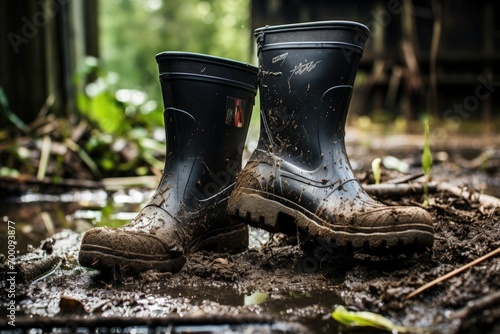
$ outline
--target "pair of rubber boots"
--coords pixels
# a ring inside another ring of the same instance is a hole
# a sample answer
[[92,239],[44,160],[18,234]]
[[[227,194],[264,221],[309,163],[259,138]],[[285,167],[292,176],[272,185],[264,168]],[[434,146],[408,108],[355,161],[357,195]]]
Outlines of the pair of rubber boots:
[[[79,256],[81,265],[107,272],[118,271],[122,274],[136,274],[152,269],[164,272],[175,272],[181,269],[190,253],[200,250],[234,253],[244,251],[248,246],[248,224],[274,232],[296,235],[346,251],[381,252],[412,252],[432,248],[433,229],[430,215],[423,208],[402,206],[388,207],[373,199],[365,192],[351,169],[344,143],[346,117],[355,77],[368,33],[366,26],[352,22],[329,21],[265,27],[256,30],[259,68],[232,60],[192,53],[166,52],[156,55],[165,109],[164,116],[167,139],[165,170],[155,194],[132,222],[117,229],[93,228],[84,235]],[[242,171],[241,159],[258,84],[260,93],[260,134],[258,145]]]

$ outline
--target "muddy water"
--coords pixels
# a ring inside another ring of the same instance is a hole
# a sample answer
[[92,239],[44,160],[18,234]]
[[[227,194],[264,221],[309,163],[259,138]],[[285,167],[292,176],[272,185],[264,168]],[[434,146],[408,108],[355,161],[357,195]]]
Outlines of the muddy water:
[[[76,261],[81,234],[94,226],[121,226],[132,219],[151,194],[150,190],[129,190],[112,193],[96,190],[53,195],[33,194],[7,198],[1,204],[3,220],[15,222],[18,255],[22,258],[37,261],[48,255],[36,248],[52,237],[55,251],[65,258],[64,264],[58,266],[48,275],[39,277],[27,285],[20,285],[22,300],[16,315],[19,321],[25,320],[25,326],[29,326],[31,317],[74,317],[82,314],[103,317],[134,317],[138,319],[177,316],[196,318],[194,322],[175,325],[175,333],[261,333],[304,332],[299,323],[268,320],[292,317],[311,328],[321,329],[335,326],[327,315],[335,304],[340,303],[340,298],[336,292],[319,289],[305,288],[296,282],[278,284],[275,288],[251,286],[246,282],[242,284],[221,282],[193,277],[186,271],[172,279],[168,276],[155,276],[115,283],[108,277],[102,277],[96,272],[80,267]],[[140,326],[139,320],[133,327],[114,328],[107,325],[100,332],[168,332],[168,328]],[[259,249],[271,237],[266,231],[250,228],[250,248]],[[213,316],[227,316],[221,324],[213,324]],[[77,332],[85,332],[89,329],[84,325],[73,329]],[[199,316],[208,318],[205,325],[197,324]],[[261,315],[263,319],[251,320],[254,314]],[[5,239],[7,231],[2,231],[1,238]],[[63,326],[57,330],[64,331],[68,329]],[[319,312],[323,317],[318,323]],[[56,321],[51,326],[58,326]]]
[[[100,190],[75,191],[57,195],[34,193],[30,193],[19,196],[8,196],[0,199],[0,218],[5,221],[9,220],[15,223],[16,227],[17,254],[22,255],[39,245],[41,241],[52,236],[56,232],[67,229],[81,233],[94,227],[103,226],[115,228],[123,225],[132,220],[153,194],[153,189],[128,189],[123,191],[108,192]],[[250,247],[257,247],[266,242],[270,235],[262,230],[252,229],[250,236]],[[6,230],[0,229],[0,245],[6,245]],[[6,254],[6,249],[0,248],[0,253]]]
[[[19,196],[8,196],[0,201],[0,214],[4,220],[9,220],[15,223],[18,256],[24,254],[33,246],[37,247],[41,241],[62,229],[69,229],[79,232],[85,231],[94,226],[118,226],[126,222],[128,211],[137,210],[147,194],[137,195],[138,191],[132,191],[132,195],[120,192],[110,196],[103,190],[91,190],[66,193],[57,195],[30,193]],[[3,229],[0,233],[0,238],[5,237]],[[125,203],[124,196],[128,197]],[[0,252],[5,252],[2,248]]]
[[[79,266],[76,260],[81,233],[95,226],[119,226],[129,221],[151,195],[151,190],[131,190],[111,192],[96,190],[76,192],[54,196],[31,194],[4,199],[0,206],[0,218],[15,222],[18,254],[26,254],[39,246],[40,242],[51,236],[55,239],[54,254],[59,252],[66,259],[51,275],[36,280],[28,285],[19,284],[17,314],[20,333],[23,320],[26,327],[39,326],[38,322],[49,321],[62,332],[97,332],[148,333],[152,332],[173,333],[297,333],[306,331],[293,326],[301,323],[314,333],[351,332],[331,319],[330,314],[337,303],[383,314],[401,324],[433,329],[435,333],[497,333],[500,328],[500,307],[494,305],[460,319],[469,302],[482,301],[485,296],[499,291],[500,258],[496,257],[411,300],[405,300],[406,294],[425,283],[499,247],[498,211],[480,210],[475,205],[448,195],[435,194],[436,207],[430,210],[435,222],[436,238],[433,251],[421,256],[371,260],[362,258],[344,259],[318,259],[318,269],[312,272],[299,270],[308,257],[287,242],[273,243],[275,237],[254,228],[250,233],[252,249],[239,256],[197,254],[180,273],[169,275],[147,273],[136,279],[116,282]],[[464,168],[466,163],[449,155],[449,159],[437,160],[433,170],[435,179],[471,186],[498,197],[500,187],[498,174],[479,169],[471,171]],[[388,150],[370,151],[358,146],[351,157],[357,171],[367,170],[373,157],[386,155]],[[411,172],[418,171],[419,151],[393,150],[392,155],[410,164]],[[6,223],[0,231],[0,253],[5,254]],[[1,296],[0,321],[5,319],[5,297]],[[480,150],[462,156],[472,161]],[[411,198],[410,203],[419,203],[420,198]],[[90,327],[89,320],[97,321]],[[145,319],[158,321],[153,324]],[[46,251],[39,256],[46,257]]]

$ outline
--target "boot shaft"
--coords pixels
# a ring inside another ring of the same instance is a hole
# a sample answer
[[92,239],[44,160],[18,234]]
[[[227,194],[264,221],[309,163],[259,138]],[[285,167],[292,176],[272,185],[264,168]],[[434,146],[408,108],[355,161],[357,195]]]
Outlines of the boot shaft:
[[357,23],[340,21],[330,21],[277,26],[273,26],[257,29],[255,33],[257,40],[260,71],[261,121],[260,149],[269,151],[306,168],[315,167],[321,163],[322,151],[321,143],[343,140],[345,121],[358,65],[368,33],[367,27]]
[[248,64],[218,57],[182,52],[164,52],[156,56],[160,73],[160,81],[165,109],[164,116],[167,145],[166,163],[163,179],[169,178],[169,184],[164,187],[172,186],[172,181],[176,179],[178,196],[183,202],[202,201],[215,196],[227,189],[234,183],[236,174],[241,168],[241,159],[257,87],[257,68]]

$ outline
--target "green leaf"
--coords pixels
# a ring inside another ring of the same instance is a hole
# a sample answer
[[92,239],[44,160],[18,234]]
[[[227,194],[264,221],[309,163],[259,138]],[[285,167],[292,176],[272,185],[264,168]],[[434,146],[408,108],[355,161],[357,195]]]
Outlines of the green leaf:
[[429,119],[426,117],[424,125],[424,145],[422,157],[422,169],[425,177],[424,186],[424,199],[423,206],[425,207],[429,206],[428,191],[428,186],[429,176],[432,166],[433,161],[432,160],[432,156],[430,148],[430,134],[429,127],[430,129]]
[[86,95],[82,93],[78,93],[76,96],[76,105],[78,109],[79,110],[83,113],[84,113],[88,112],[89,108],[89,103],[90,105],[89,99]]
[[379,158],[377,158],[373,160],[371,165],[375,181],[375,184],[379,184],[380,183],[381,175],[381,170],[380,165],[382,160]]
[[248,296],[245,296],[244,299],[244,305],[256,305],[264,303],[268,298],[269,297],[268,293],[260,292],[255,292]]
[[424,129],[425,127],[424,134],[424,145],[422,157],[422,167],[424,174],[424,175],[428,175],[430,172],[433,164],[431,151],[430,148],[430,134],[429,127],[430,129],[429,120],[427,119],[425,120]]
[[393,333],[405,333],[412,332],[423,333],[427,330],[420,328],[413,328],[396,325],[390,320],[381,315],[375,313],[364,311],[349,311],[343,306],[337,306],[335,310],[332,313],[332,317],[341,324],[348,326],[371,327],[386,330]]
[[66,138],[64,142],[67,147],[74,152],[77,153],[80,158],[89,168],[96,177],[101,177],[101,173],[97,165],[88,153],[79,146],[79,145],[68,138]]
[[0,87],[0,105],[6,116],[14,125],[26,134],[30,132],[31,130],[10,108],[9,106],[7,97],[2,87]]
[[7,167],[0,167],[0,176],[17,177],[20,175],[20,172],[16,169],[11,168]]

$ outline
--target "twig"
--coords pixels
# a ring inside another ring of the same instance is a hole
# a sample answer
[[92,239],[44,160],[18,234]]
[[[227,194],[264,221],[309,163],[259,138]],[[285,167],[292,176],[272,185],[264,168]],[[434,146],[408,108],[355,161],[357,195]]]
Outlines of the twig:
[[80,179],[68,179],[68,178],[57,180],[47,177],[40,180],[30,175],[19,175],[21,176],[14,177],[0,176],[0,188],[7,190],[25,191],[29,189],[34,185],[40,185],[75,188],[86,188],[95,189],[118,190],[134,186],[139,186],[154,189],[157,185],[160,178],[154,175],[149,176],[129,177],[105,178],[99,181]]
[[45,117],[50,109],[54,104],[56,100],[56,98],[54,94],[49,94],[46,99],[44,103],[37,116],[37,118]]
[[442,6],[441,2],[437,1],[432,1],[432,9],[434,13],[435,18],[433,24],[430,53],[429,80],[428,101],[428,106],[430,111],[433,116],[437,115],[437,102],[438,90],[437,67],[437,60],[440,43],[441,34],[442,30]]
[[451,193],[457,196],[457,197],[461,197],[465,199],[472,199],[478,202],[484,206],[490,208],[500,208],[500,199],[496,197],[484,194],[474,191],[468,191],[461,188],[453,185],[446,182],[438,183],[438,191],[446,191]]
[[[419,194],[423,194],[424,190],[424,185],[420,183],[400,184],[394,184],[382,183],[384,184],[372,185],[364,185],[363,187],[368,194],[379,197],[398,197],[406,195]],[[428,184],[429,192],[432,193],[436,192],[437,188],[436,184]]]
[[472,160],[468,160],[463,158],[459,156],[455,158],[456,162],[460,165],[468,169],[474,170],[483,168],[488,161],[492,160],[496,160],[500,159],[500,151],[494,148],[490,148],[485,150],[478,156]]
[[60,267],[62,263],[62,259],[60,257],[59,261],[56,266],[55,266],[47,272],[41,276],[33,280],[31,283],[32,284],[42,280],[56,273],[56,272]]
[[80,188],[102,188],[104,184],[100,181],[87,180],[79,179],[67,179],[55,180],[49,177],[45,177],[39,181],[37,178],[30,175],[21,175],[16,177],[10,177],[4,176],[0,177],[0,184],[3,189],[12,190],[24,190],[29,189],[31,185],[39,185],[56,186],[60,187],[62,186]]
[[[458,197],[477,202],[487,208],[500,208],[500,199],[493,196],[484,194],[474,191],[468,191],[456,186],[450,184],[446,182],[441,182],[437,183],[429,183],[429,193],[435,193],[441,191],[448,192]],[[406,195],[419,194],[423,194],[424,188],[423,184],[419,183],[398,184],[388,183],[379,184],[363,185],[363,187],[368,194],[379,197],[398,197]]]
[[31,130],[29,126],[24,123],[11,109],[9,105],[7,97],[3,88],[1,86],[0,88],[0,106],[3,110],[4,113],[9,120],[18,128],[26,134],[30,133]]
[[386,183],[393,184],[398,184],[407,183],[414,180],[424,176],[424,174],[423,172],[420,172],[412,174],[396,178],[386,181]]
[[451,318],[454,319],[459,319],[463,320],[474,314],[491,306],[496,304],[500,304],[500,290],[492,293],[475,300],[469,301],[466,306],[461,309],[453,314]]
[[41,150],[41,154],[38,168],[37,179],[40,180],[44,179],[46,175],[46,173],[49,161],[50,151],[52,144],[52,143],[51,139],[49,135],[44,135],[43,137]]
[[40,214],[45,227],[49,236],[51,236],[54,234],[55,230],[55,225],[50,215],[47,211],[42,211]]
[[407,295],[405,299],[409,299],[415,296],[425,290],[461,272],[483,261],[500,253],[500,247],[495,250],[469,263],[451,272],[432,281],[424,285]]
[[64,140],[64,144],[71,150],[77,154],[80,158],[87,166],[96,177],[100,177],[101,173],[97,165],[94,161],[85,150],[82,149],[77,143],[73,142],[69,137]]
[[102,179],[102,185],[108,190],[114,190],[126,188],[126,187],[139,186],[151,188],[155,188],[158,184],[160,178],[156,176],[137,176],[135,177],[122,177],[106,178]]
[[16,264],[16,269],[22,282],[26,282],[28,283],[40,278],[43,275],[50,272],[51,273],[61,262],[61,257],[54,255],[42,258],[32,262],[24,262]]

